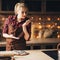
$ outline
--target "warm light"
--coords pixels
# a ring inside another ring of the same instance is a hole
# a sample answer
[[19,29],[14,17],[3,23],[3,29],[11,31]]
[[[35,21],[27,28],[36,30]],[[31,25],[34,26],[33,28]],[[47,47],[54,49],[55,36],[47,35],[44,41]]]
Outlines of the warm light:
[[57,33],[58,35],[58,32]]
[[39,25],[39,29],[43,28],[41,27],[43,26]]
[[35,38],[39,38],[39,36],[38,36]]
[[39,24],[41,24],[40,22]]
[[35,17],[30,17],[33,19]]
[[55,27],[57,24],[58,23],[55,23]]
[[57,18],[57,20],[60,20],[60,18]]
[[52,26],[50,25],[45,26],[49,28]]
[[48,17],[47,20],[50,21],[52,19]]
[[60,35],[56,36],[59,38],[60,38]]
[[57,26],[58,29],[60,29],[60,26]]
[[2,20],[3,21],[6,19],[3,17]]
[[41,20],[41,17],[38,19]]

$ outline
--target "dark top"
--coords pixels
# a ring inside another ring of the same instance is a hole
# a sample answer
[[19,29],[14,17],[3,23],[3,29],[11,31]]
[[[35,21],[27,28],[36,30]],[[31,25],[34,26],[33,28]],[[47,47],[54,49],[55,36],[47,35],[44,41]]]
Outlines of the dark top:
[[[18,24],[16,17],[17,16],[9,16],[7,20],[6,20],[4,24],[3,33],[12,34],[15,36],[21,38],[17,40],[18,39],[6,39],[7,44],[6,45],[6,50],[21,50],[26,48],[26,40],[24,38],[24,33],[22,29],[22,24],[27,20],[29,19],[27,18],[26,18],[20,22]],[[27,30],[31,37],[31,23],[27,26]]]

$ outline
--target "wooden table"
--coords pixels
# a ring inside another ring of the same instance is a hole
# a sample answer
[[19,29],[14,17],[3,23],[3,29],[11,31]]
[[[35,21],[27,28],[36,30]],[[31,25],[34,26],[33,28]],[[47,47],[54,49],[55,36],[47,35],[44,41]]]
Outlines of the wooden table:
[[30,55],[20,56],[14,56],[12,60],[14,59],[15,60],[55,60],[49,56],[41,51],[42,50],[27,50],[26,52],[30,53],[28,54]]
[[[33,46],[40,45],[42,50],[43,47],[44,49],[46,45],[52,45],[54,49],[55,45],[58,45],[56,44],[60,43],[60,39],[56,38],[45,38],[47,39],[41,38],[43,39],[38,38],[34,38],[29,41],[26,41],[27,46],[28,46],[32,47],[30,48],[33,49]],[[3,42],[2,40],[0,43],[0,47],[5,47],[6,43],[5,41]]]

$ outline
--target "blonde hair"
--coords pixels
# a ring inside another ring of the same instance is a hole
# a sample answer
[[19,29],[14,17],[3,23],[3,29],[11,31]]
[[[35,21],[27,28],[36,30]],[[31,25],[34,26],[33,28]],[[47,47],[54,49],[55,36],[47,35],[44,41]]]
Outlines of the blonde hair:
[[14,11],[17,16],[17,11],[22,7],[24,7],[28,9],[26,5],[24,4],[26,3],[17,3],[14,8]]

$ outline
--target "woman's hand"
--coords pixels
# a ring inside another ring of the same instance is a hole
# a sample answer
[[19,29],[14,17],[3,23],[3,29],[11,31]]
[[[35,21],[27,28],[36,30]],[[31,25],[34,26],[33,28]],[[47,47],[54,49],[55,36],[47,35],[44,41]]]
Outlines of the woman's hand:
[[16,37],[12,35],[10,35],[10,38],[17,39],[19,39],[19,37]]
[[32,21],[28,20],[21,26],[26,26]]
[[3,33],[3,37],[6,38],[8,38],[19,39],[19,37],[16,37],[11,34],[10,35],[5,33]]
[[26,27],[31,21],[29,20],[27,20],[22,26],[24,34],[25,41],[26,40],[28,40],[29,36],[29,34]]

